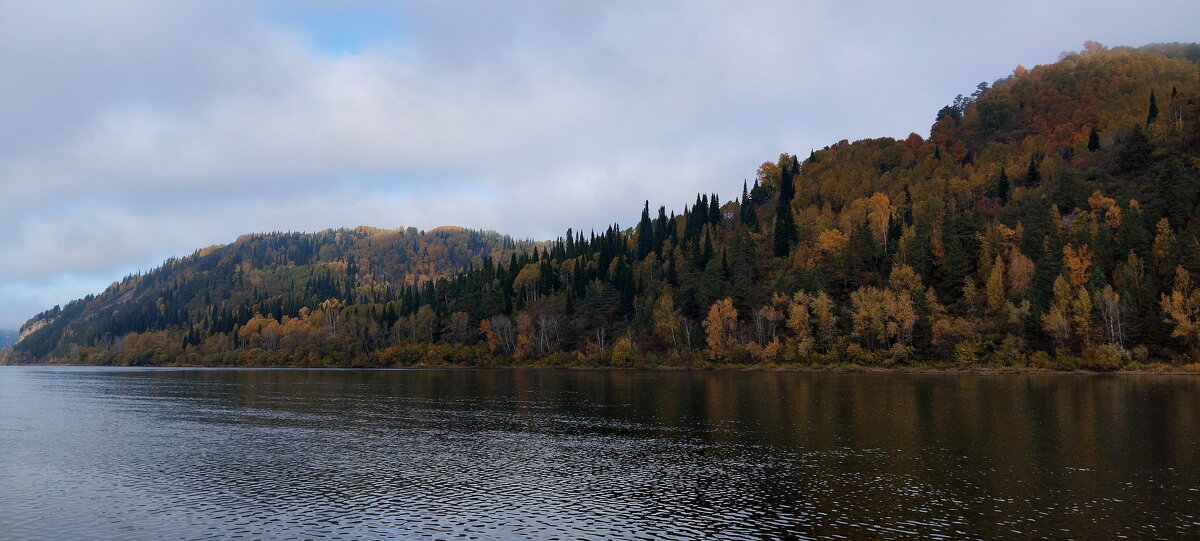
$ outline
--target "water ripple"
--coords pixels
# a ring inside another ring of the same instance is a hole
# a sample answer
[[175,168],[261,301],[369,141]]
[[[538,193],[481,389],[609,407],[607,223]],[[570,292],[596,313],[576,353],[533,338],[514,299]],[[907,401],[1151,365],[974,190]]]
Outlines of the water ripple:
[[[1063,424],[1052,437],[1074,455],[1059,447],[1020,437],[987,438],[980,419],[930,413],[916,403],[911,420],[874,392],[875,380],[811,381],[831,375],[791,375],[789,393],[756,391],[780,382],[763,375],[615,375],[607,372],[114,371],[114,370],[0,369],[0,538],[206,539],[760,539],[761,538],[1181,537],[1197,533],[1197,459],[1188,450],[1198,439],[1194,426],[1153,451],[1170,467],[1122,463],[1113,446],[1145,444],[1108,441],[1088,432],[1101,425]],[[988,404],[992,414],[1034,431],[1022,408],[1003,409],[1003,403]],[[932,411],[968,408],[967,397],[948,395]],[[918,380],[904,393],[942,392],[939,381]],[[1022,396],[1026,403],[1052,399],[1054,390]],[[1079,454],[1078,437],[1101,446]],[[1000,389],[991,399],[1012,402],[1011,389]]]

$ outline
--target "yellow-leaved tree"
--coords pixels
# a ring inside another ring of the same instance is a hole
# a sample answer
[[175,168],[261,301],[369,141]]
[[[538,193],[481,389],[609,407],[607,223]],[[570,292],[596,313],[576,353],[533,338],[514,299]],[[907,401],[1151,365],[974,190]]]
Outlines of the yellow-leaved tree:
[[1093,302],[1086,286],[1090,278],[1089,270],[1092,264],[1092,254],[1086,245],[1076,248],[1068,244],[1063,249],[1063,258],[1064,274],[1057,277],[1053,285],[1053,296],[1049,309],[1042,319],[1043,328],[1056,339],[1059,348],[1066,349],[1075,341],[1084,349],[1091,344],[1093,312]]
[[680,318],[680,310],[675,307],[673,298],[669,293],[665,293],[660,296],[655,305],[652,315],[655,334],[665,343],[671,344],[672,350],[679,350]]
[[1171,336],[1183,339],[1188,345],[1194,357],[1200,357],[1200,291],[1193,286],[1189,272],[1181,266],[1177,266],[1173,289],[1170,294],[1162,294],[1160,304],[1166,316],[1166,321],[1174,326]]
[[705,330],[709,357],[714,360],[729,359],[737,345],[737,321],[738,313],[729,297],[715,302],[710,308],[703,324]]

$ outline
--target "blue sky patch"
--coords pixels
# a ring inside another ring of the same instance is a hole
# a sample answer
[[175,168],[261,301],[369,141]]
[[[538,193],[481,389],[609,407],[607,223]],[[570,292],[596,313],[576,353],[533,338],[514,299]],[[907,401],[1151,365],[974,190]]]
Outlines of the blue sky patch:
[[371,46],[381,44],[395,44],[403,39],[405,23],[402,11],[396,2],[362,1],[318,2],[281,2],[272,4],[267,10],[263,18],[270,24],[294,29],[304,34],[309,44],[314,50],[331,55],[356,55]]

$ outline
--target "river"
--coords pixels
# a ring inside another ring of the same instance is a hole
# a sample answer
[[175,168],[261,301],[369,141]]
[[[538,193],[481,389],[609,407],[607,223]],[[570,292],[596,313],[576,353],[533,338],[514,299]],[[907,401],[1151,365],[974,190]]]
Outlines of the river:
[[0,367],[0,538],[77,539],[246,538],[661,539],[854,538],[1172,538],[1200,536],[1200,378],[1192,376],[1106,376],[576,370],[267,370]]

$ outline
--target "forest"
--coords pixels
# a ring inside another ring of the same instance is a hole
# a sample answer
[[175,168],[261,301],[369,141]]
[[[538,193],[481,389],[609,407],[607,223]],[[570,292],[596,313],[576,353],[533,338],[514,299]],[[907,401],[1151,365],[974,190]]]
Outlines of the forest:
[[958,97],[933,115],[929,135],[841,142],[763,162],[732,198],[700,193],[678,213],[642,201],[640,219],[633,227],[609,226],[601,231],[568,229],[556,240],[534,241],[457,228],[384,230],[364,227],[309,233],[258,233],[166,262],[159,268],[115,282],[105,291],[41,313],[22,326],[20,340],[1,354],[0,361],[124,365],[297,366],[758,366],[992,368],[1073,370],[1200,369],[1200,44],[1170,44],[1110,48],[1091,42],[1051,64],[1024,68]]

